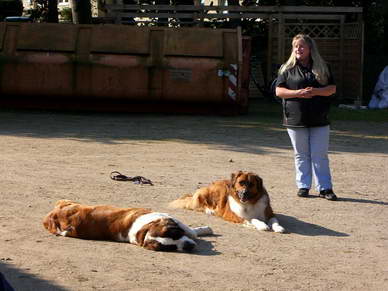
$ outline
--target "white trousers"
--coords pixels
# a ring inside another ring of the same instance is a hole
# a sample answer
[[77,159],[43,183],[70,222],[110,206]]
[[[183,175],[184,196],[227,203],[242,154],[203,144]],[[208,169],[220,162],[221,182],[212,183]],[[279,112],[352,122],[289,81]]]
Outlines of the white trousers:
[[317,191],[332,189],[332,183],[329,165],[328,152],[330,130],[330,126],[324,126],[322,127],[300,128],[287,128],[293,147],[295,156],[296,182],[297,187],[310,189],[312,185],[312,177],[314,177],[315,185]]

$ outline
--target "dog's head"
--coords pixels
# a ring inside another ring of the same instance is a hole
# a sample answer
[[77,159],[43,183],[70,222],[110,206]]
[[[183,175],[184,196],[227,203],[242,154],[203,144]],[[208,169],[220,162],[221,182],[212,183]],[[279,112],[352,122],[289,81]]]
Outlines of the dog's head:
[[160,251],[175,251],[175,250],[188,252],[193,250],[197,244],[193,240],[186,236],[185,232],[174,219],[170,218],[160,218],[149,223],[142,228],[137,234],[137,241],[143,241],[142,245],[146,248],[151,250]]
[[255,173],[239,171],[231,175],[231,185],[232,189],[231,193],[237,201],[239,201],[244,204],[247,203],[255,203],[266,191],[263,185],[263,180]]

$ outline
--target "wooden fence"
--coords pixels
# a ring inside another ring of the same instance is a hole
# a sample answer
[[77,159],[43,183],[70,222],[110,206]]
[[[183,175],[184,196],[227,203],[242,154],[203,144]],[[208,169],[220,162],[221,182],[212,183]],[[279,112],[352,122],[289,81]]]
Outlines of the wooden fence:
[[104,21],[120,24],[131,24],[140,26],[147,25],[167,25],[172,27],[193,26],[216,26],[220,24],[225,24],[229,27],[238,26],[241,20],[247,20],[260,22],[268,24],[268,46],[265,52],[258,57],[253,50],[252,69],[261,79],[260,84],[267,84],[276,74],[277,68],[286,60],[290,53],[291,41],[292,37],[299,33],[306,33],[315,39],[322,55],[330,64],[337,83],[339,99],[351,99],[356,103],[362,103],[363,81],[362,75],[363,69],[363,62],[364,28],[362,18],[362,8],[356,7],[280,6],[250,6],[246,7],[236,6],[173,5],[106,5],[107,15]]
[[269,37],[270,41],[268,47],[267,73],[269,78],[275,73],[277,66],[281,64],[289,57],[291,50],[291,43],[293,36],[299,33],[303,33],[308,34],[315,39],[319,48],[320,52],[323,57],[330,65],[336,80],[337,86],[337,94],[340,99],[350,99],[358,103],[362,103],[363,81],[363,24],[361,21],[357,22],[345,22],[345,15],[332,15],[328,19],[326,15],[310,17],[295,14],[291,16],[285,15],[278,16],[277,21],[269,23]]

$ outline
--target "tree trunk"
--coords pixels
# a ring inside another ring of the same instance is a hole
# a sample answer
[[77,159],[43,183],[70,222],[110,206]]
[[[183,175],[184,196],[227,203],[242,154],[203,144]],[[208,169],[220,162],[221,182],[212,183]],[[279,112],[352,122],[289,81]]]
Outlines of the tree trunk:
[[47,18],[47,22],[54,23],[58,23],[58,11],[57,0],[48,0],[48,4]]
[[91,10],[91,4],[90,0],[71,0],[72,16],[74,25],[75,24],[90,24],[91,22],[92,17]]

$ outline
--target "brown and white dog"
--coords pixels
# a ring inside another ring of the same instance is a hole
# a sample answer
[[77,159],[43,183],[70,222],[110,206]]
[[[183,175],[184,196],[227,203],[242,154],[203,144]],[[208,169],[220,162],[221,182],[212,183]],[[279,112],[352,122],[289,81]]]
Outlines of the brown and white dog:
[[249,172],[244,172],[240,171],[232,174],[230,180],[215,181],[209,186],[198,189],[193,195],[189,194],[171,202],[170,206],[176,208],[182,208],[200,211],[221,217],[225,220],[236,223],[244,224],[247,226],[252,226],[259,230],[272,230],[276,232],[282,233],[286,231],[279,223],[271,207],[269,196],[264,186],[261,178],[256,174]]
[[57,235],[84,239],[99,240],[110,240],[123,242],[127,242],[138,245],[150,250],[161,251],[191,251],[196,245],[195,239],[199,236],[212,234],[212,230],[208,227],[203,227],[191,228],[178,220],[165,213],[152,212],[151,210],[142,208],[119,208],[105,205],[93,206],[82,205],[78,203],[68,200],[59,200],[52,211],[47,214],[43,221],[44,227],[50,232]]

